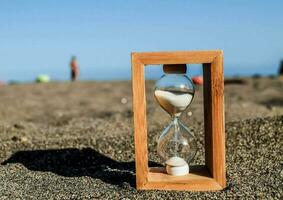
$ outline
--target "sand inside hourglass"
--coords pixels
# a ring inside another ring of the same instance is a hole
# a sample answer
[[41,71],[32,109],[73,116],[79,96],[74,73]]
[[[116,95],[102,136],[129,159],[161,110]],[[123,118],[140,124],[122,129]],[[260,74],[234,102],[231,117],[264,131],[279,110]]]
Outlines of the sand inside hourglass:
[[185,175],[189,173],[189,166],[187,162],[183,159],[177,156],[175,156],[170,158],[165,162],[166,164],[166,170],[168,174],[175,176],[181,176]]
[[188,106],[191,102],[193,97],[193,94],[189,92],[185,91],[178,91],[160,90],[156,90],[155,92],[155,96],[161,107],[171,115],[180,115]]
[[[183,111],[188,107],[192,100],[194,94],[187,91],[183,91],[163,90],[155,90],[155,96],[161,107],[172,116],[180,116]],[[174,156],[170,158],[165,162],[166,164],[166,170],[168,174],[175,176],[180,176],[185,175],[189,173],[189,167],[187,162],[182,158],[178,156],[178,148],[176,145]],[[175,130],[175,134],[174,134],[177,138],[179,128],[178,125],[178,119],[174,117]]]

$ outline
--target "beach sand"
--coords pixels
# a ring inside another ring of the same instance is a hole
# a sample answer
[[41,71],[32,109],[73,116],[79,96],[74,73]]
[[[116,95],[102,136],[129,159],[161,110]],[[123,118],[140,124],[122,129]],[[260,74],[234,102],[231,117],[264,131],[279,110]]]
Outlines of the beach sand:
[[[10,85],[0,86],[0,95],[1,99],[0,110],[0,199],[150,199],[219,199],[223,198],[232,199],[282,199],[283,165],[282,161],[283,131],[283,81],[275,77],[265,77],[263,78],[247,78],[229,79],[225,85],[225,97],[227,180],[227,188],[219,192],[199,192],[139,191],[135,190],[135,176],[131,85],[130,81],[108,82],[86,82]],[[163,128],[168,124],[170,117],[158,106],[154,97],[154,83],[150,80],[147,84],[147,102],[150,161],[150,165],[157,165],[161,162],[156,154],[156,141]],[[196,94],[190,107],[181,117],[183,122],[191,128],[197,138],[198,152],[192,164],[204,164],[203,129],[202,87],[197,87]]]

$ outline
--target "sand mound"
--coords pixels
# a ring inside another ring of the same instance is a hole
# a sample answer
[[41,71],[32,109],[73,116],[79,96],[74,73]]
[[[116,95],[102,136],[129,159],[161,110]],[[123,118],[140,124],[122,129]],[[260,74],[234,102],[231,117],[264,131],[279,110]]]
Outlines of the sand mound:
[[[90,137],[79,136],[67,138],[44,140],[24,141],[12,139],[1,143],[0,148],[1,155],[0,176],[0,195],[2,199],[21,197],[27,199],[67,199],[74,198],[78,199],[88,198],[117,199],[122,197],[132,199],[139,198],[150,199],[157,199],[172,198],[176,199],[197,198],[208,199],[233,198],[269,199],[273,198],[278,199],[282,196],[282,152],[283,130],[283,116],[260,119],[247,120],[227,123],[227,170],[228,186],[224,191],[213,193],[170,192],[166,191],[138,191],[134,188],[135,178],[133,155],[133,138],[131,133],[124,136]],[[1,130],[13,134],[14,127],[7,127],[1,126]],[[68,135],[69,131],[66,126],[64,129],[57,128],[62,135]],[[203,163],[202,152],[196,158],[195,163]],[[198,136],[199,148],[203,148],[202,143],[202,131]],[[87,127],[81,127],[80,132],[88,132]],[[150,149],[154,150],[156,143],[150,143]],[[151,154],[150,159],[154,161],[155,155]],[[155,138],[154,130],[150,137]]]
[[[0,108],[0,181],[0,199],[14,199],[18,198],[29,199],[151,199],[220,199],[224,198],[237,199],[282,199],[282,188],[283,176],[282,172],[283,114],[282,83],[279,79],[269,78],[260,79],[245,79],[244,84],[233,83],[225,86],[226,129],[227,141],[227,182],[228,186],[224,191],[203,193],[156,191],[136,191],[135,186],[135,179],[131,91],[130,82],[112,82],[59,83],[4,86],[0,88],[1,101]],[[153,95],[153,82],[147,82],[147,89],[148,123],[149,133],[150,165],[160,165],[160,161],[156,153],[156,141],[161,131],[169,120],[168,115],[157,105]],[[182,117],[183,122],[190,125],[197,138],[198,151],[193,164],[204,164],[202,99],[201,88],[197,88],[194,100],[188,111],[192,112],[192,116],[188,117],[185,113]],[[121,103],[122,98],[128,99],[126,103]]]

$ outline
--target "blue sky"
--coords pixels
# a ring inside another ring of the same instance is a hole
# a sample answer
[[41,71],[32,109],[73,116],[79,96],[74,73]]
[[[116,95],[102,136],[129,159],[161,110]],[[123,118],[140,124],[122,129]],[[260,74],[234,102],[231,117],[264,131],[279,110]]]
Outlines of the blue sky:
[[[32,80],[39,74],[49,74],[53,79],[64,80],[69,79],[69,70],[68,65],[71,55],[77,55],[82,74],[82,79],[124,79],[130,77],[130,52],[135,51],[193,50],[214,49],[223,49],[225,58],[225,74],[230,75],[249,75],[254,73],[269,74],[276,74],[279,62],[283,57],[283,0],[277,0],[264,1],[258,0],[213,0],[196,0],[192,1],[178,0],[123,1],[73,0],[0,0],[0,80]],[[201,71],[196,67],[193,73],[197,73]],[[156,74],[154,69],[151,73]]]

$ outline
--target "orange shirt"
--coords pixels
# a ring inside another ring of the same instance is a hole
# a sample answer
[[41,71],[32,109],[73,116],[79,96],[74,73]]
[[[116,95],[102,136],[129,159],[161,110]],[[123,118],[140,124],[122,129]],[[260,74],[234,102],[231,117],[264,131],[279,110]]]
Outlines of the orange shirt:
[[70,64],[72,71],[78,71],[78,65],[77,61],[73,60],[73,62],[72,60]]

